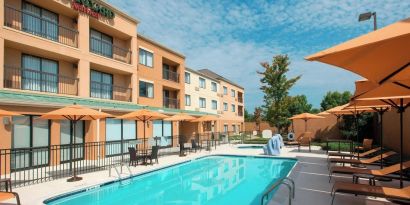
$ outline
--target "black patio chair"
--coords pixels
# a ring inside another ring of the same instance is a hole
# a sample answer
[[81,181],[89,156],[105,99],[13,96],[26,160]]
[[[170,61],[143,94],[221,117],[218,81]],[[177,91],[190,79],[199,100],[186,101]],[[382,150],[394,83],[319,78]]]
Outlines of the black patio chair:
[[153,164],[153,160],[155,160],[155,161],[158,165],[158,156],[159,146],[152,146],[151,153],[151,154],[146,156],[146,160],[147,160],[149,159],[150,161],[151,166]]
[[202,146],[197,143],[195,139],[191,139],[192,151],[193,149],[196,153],[198,149],[199,150],[200,150],[201,152]]
[[142,161],[143,157],[138,155],[136,149],[134,147],[130,147],[128,148],[129,152],[129,158],[130,156],[129,162],[129,166],[132,166],[130,165],[134,166],[138,165],[138,162],[140,158]]

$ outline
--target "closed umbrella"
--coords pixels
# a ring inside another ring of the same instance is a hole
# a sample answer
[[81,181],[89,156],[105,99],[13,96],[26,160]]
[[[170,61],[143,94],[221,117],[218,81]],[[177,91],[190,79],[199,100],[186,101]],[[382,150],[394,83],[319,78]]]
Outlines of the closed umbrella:
[[402,171],[403,165],[403,114],[406,108],[410,106],[410,80],[406,80],[404,81],[390,82],[382,84],[376,88],[360,96],[357,100],[379,100],[385,103],[390,105],[397,110],[400,116],[400,175],[400,187],[403,187],[403,169]]
[[369,80],[379,84],[389,81],[404,80],[410,76],[410,69],[406,69],[410,64],[410,55],[408,55],[408,49],[410,46],[410,17],[377,30],[350,40],[312,55],[306,57],[305,59],[312,61],[318,61],[337,66],[355,73]]
[[146,147],[146,123],[150,121],[157,120],[159,120],[167,118],[168,116],[164,114],[145,109],[141,109],[141,110],[134,111],[130,113],[117,117],[117,119],[121,119],[134,120],[143,122],[144,127],[143,134],[143,144],[144,150]]
[[[94,120],[109,117],[110,115],[106,113],[102,112],[79,105],[74,104],[74,105],[67,106],[44,114],[40,118],[44,119],[59,120],[70,120],[72,124],[72,132],[73,134],[71,142],[75,147],[76,141],[76,122],[83,120]],[[71,182],[82,180],[82,177],[77,176],[76,163],[73,163],[73,159],[75,159],[76,155],[76,148],[72,149],[71,154],[70,166],[73,166],[73,176],[66,181]]]
[[309,113],[301,113],[303,114],[299,114],[294,116],[288,119],[294,120],[297,119],[301,119],[305,121],[305,132],[307,132],[307,121],[311,119],[323,119],[324,117]]

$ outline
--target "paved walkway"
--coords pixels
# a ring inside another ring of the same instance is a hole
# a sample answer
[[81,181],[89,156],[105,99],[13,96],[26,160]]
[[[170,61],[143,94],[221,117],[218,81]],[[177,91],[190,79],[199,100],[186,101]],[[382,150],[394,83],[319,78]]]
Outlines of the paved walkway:
[[[295,157],[299,160],[298,164],[290,175],[296,184],[296,196],[291,204],[310,205],[329,205],[331,202],[330,190],[334,180],[351,182],[352,178],[347,175],[336,175],[332,183],[328,183],[328,172],[326,162],[326,155],[324,151],[319,150],[319,147],[313,147],[311,153],[306,150],[297,151],[297,148],[284,148],[282,151],[282,157]],[[12,190],[19,193],[23,205],[34,205],[41,204],[46,199],[61,194],[110,181],[115,180],[116,176],[108,177],[108,170],[81,175],[84,180],[67,184],[66,179],[62,179],[34,185],[18,188]],[[141,173],[199,157],[211,154],[228,154],[251,155],[261,155],[263,151],[255,149],[238,149],[233,145],[223,145],[210,152],[204,151],[190,154],[185,157],[180,157],[176,155],[160,157],[159,164],[151,166],[143,166],[131,167],[133,174]],[[371,205],[392,204],[384,199],[377,199],[351,195],[336,195],[335,205],[347,204],[354,205],[367,204]],[[286,188],[281,188],[274,197],[270,203],[271,205],[282,204],[287,204],[287,198],[288,194]],[[397,187],[397,182],[394,183],[390,182],[390,186]],[[124,172],[127,172],[124,167]],[[12,200],[6,202],[13,202]],[[367,183],[362,181],[361,183]]]

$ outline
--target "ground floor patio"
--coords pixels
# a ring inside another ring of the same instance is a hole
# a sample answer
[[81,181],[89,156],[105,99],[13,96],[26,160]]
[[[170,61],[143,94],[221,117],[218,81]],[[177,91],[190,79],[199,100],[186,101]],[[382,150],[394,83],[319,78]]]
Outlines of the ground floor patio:
[[[296,186],[295,198],[291,204],[299,204],[326,205],[331,204],[331,198],[330,191],[335,180],[352,182],[352,177],[348,175],[336,175],[330,184],[328,181],[327,157],[326,152],[317,147],[312,147],[312,152],[302,149],[299,153],[296,147],[287,147],[282,150],[281,157],[294,157],[298,159],[298,163],[290,175],[295,182]],[[86,174],[82,174],[83,180],[76,182],[68,183],[65,178],[38,184],[12,189],[20,194],[22,204],[42,204],[45,199],[64,193],[88,187],[92,187],[102,183],[118,179],[113,168],[110,177],[108,170],[99,171]],[[225,154],[246,155],[261,155],[263,150],[255,149],[238,149],[237,145],[228,144],[219,146],[211,151],[202,150],[201,152],[191,153],[184,157],[180,157],[176,155],[163,156],[159,158],[159,164],[131,167],[132,174],[137,174],[172,165],[177,163],[207,155]],[[384,199],[350,195],[337,195],[334,204],[373,204],[377,205],[382,204],[390,204],[392,203]],[[269,204],[287,204],[288,193],[286,187],[281,187]],[[398,187],[398,180],[391,182],[384,182],[383,185],[395,187]],[[123,177],[129,176],[129,170],[123,167]],[[5,203],[12,203],[15,201],[11,200]],[[367,183],[367,181],[362,181],[359,183]],[[377,180],[376,184],[381,184]]]

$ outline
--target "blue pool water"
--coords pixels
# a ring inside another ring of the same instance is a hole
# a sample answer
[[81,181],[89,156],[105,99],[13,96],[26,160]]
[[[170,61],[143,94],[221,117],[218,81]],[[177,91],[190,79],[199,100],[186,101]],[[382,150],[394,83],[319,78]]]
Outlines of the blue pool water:
[[175,204],[190,205],[225,205],[229,204],[242,205],[260,205],[260,195],[266,188],[280,178],[288,175],[297,160],[290,159],[255,157],[225,156],[212,156],[206,157],[139,176],[120,182],[116,182],[93,189],[46,202],[49,205],[76,205],[80,204],[107,205],[117,204],[126,205],[144,205],[148,204],[153,205]]
[[243,149],[263,149],[263,146],[259,145],[246,145],[244,146],[239,146],[236,148]]

